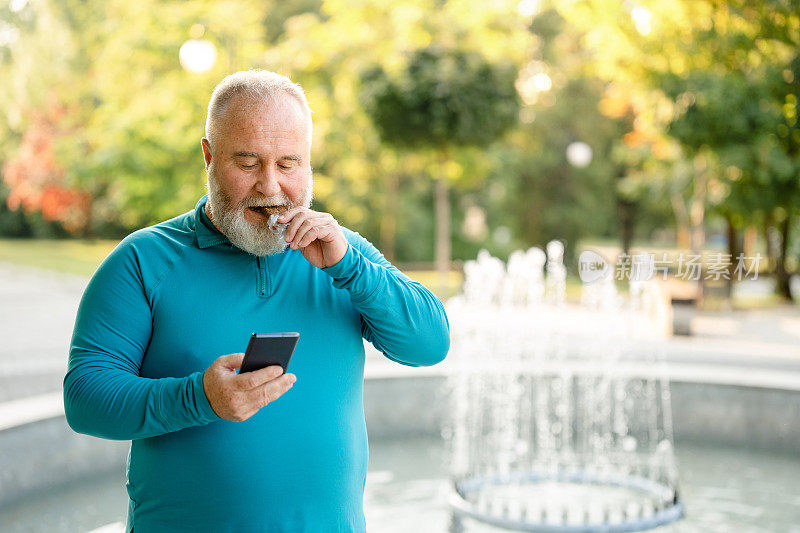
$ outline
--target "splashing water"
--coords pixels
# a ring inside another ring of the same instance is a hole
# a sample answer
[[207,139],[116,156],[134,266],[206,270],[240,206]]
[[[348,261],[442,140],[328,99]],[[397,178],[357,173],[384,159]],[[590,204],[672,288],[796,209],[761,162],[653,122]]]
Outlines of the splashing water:
[[668,310],[655,282],[634,281],[627,299],[618,294],[613,278],[606,276],[583,286],[580,304],[567,303],[563,243],[551,240],[546,253],[537,248],[512,253],[507,265],[485,251],[464,265],[465,280],[462,294],[447,301],[452,333],[452,420],[447,430],[452,448],[454,531],[460,531],[463,515],[505,528],[529,531],[632,531],[649,529],[681,518],[683,508],[678,498],[668,385],[659,352]]

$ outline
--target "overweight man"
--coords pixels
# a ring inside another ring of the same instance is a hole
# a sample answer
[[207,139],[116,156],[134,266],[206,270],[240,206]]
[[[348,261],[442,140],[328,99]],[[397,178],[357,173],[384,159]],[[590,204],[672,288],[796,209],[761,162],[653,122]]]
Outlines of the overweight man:
[[[126,532],[364,532],[363,493],[369,458],[362,394],[365,338],[391,360],[410,366],[434,365],[445,357],[449,347],[449,327],[442,304],[431,292],[393,267],[372,244],[357,233],[340,226],[331,214],[312,210],[311,115],[302,89],[284,76],[265,71],[245,71],[226,76],[211,95],[202,147],[209,190],[192,211],[128,235],[99,266],[82,296],[71,344],[63,391],[67,420],[74,431],[107,439],[132,440],[127,469],[128,515]],[[298,331],[301,336],[286,374],[279,365],[241,374],[237,373],[251,333]],[[278,223],[288,224],[284,238],[267,227],[269,214],[281,214]]]

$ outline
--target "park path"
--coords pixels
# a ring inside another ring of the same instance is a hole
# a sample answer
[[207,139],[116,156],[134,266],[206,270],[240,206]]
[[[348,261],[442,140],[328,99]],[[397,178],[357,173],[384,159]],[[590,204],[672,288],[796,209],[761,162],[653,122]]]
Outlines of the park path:
[[0,357],[0,402],[59,390],[66,370],[67,356],[77,308],[88,278],[13,264],[0,262]]

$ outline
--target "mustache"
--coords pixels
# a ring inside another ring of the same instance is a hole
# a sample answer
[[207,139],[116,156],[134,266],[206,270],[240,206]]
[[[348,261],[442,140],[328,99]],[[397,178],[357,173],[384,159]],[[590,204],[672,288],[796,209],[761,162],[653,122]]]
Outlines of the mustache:
[[248,208],[251,207],[292,207],[292,201],[285,195],[265,200],[251,199],[244,199],[241,203],[242,207]]

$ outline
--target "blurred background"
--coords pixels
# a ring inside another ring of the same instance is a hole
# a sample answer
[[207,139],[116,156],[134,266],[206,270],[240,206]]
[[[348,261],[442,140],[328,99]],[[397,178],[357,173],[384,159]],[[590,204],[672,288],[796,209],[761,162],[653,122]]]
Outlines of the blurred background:
[[[263,68],[285,73],[304,87],[314,113],[315,208],[332,212],[342,224],[357,229],[399,264],[432,263],[436,247],[450,260],[470,259],[483,247],[504,260],[512,250],[562,238],[572,259],[584,242],[611,245],[618,253],[638,248],[762,255],[761,273],[773,281],[775,302],[791,298],[789,278],[798,268],[800,133],[797,118],[800,67],[797,4],[784,1],[735,2],[501,1],[359,2],[283,1],[81,2],[12,0],[0,6],[0,169],[0,258],[38,264],[44,238],[50,267],[86,274],[126,233],[190,210],[205,188],[200,145],[209,93],[224,75],[240,69]],[[435,212],[450,225],[437,242]]]
[[[592,249],[613,266],[636,253],[651,253],[666,266],[660,280],[672,310],[670,331],[718,355],[714,361],[781,373],[777,409],[792,404],[778,448],[782,458],[770,472],[798,472],[797,449],[786,440],[798,430],[800,375],[800,128],[800,6],[792,0],[519,0],[285,0],[138,0],[3,0],[0,4],[0,258],[4,347],[0,356],[0,446],[10,459],[36,433],[20,435],[53,415],[78,299],[91,273],[124,235],[191,210],[206,190],[200,145],[208,100],[216,83],[233,71],[258,67],[283,73],[304,87],[313,113],[314,209],[332,213],[342,225],[360,232],[409,275],[429,285],[444,301],[461,291],[464,264],[484,249],[497,258],[557,239],[565,245],[566,301],[580,299],[579,253]],[[40,468],[7,474],[0,500],[0,521],[23,529],[19,499],[28,492],[87,478],[80,515],[96,517],[94,524],[64,521],[65,510],[44,531],[86,531],[118,517],[84,508],[98,493],[79,466],[63,466],[48,484],[34,482]],[[74,444],[105,465],[120,493],[119,449],[99,451],[88,444]],[[800,499],[782,506],[786,526],[800,522]],[[387,443],[387,455],[372,455],[378,463],[408,450]],[[688,256],[700,258],[693,276],[681,265]],[[368,493],[368,501],[383,501],[380,488]],[[378,365],[372,377],[384,379],[389,371]],[[373,480],[377,487],[388,479],[382,469]],[[46,493],[45,498],[67,502],[67,495]],[[689,344],[673,345],[687,359]],[[748,356],[730,355],[746,345]]]

